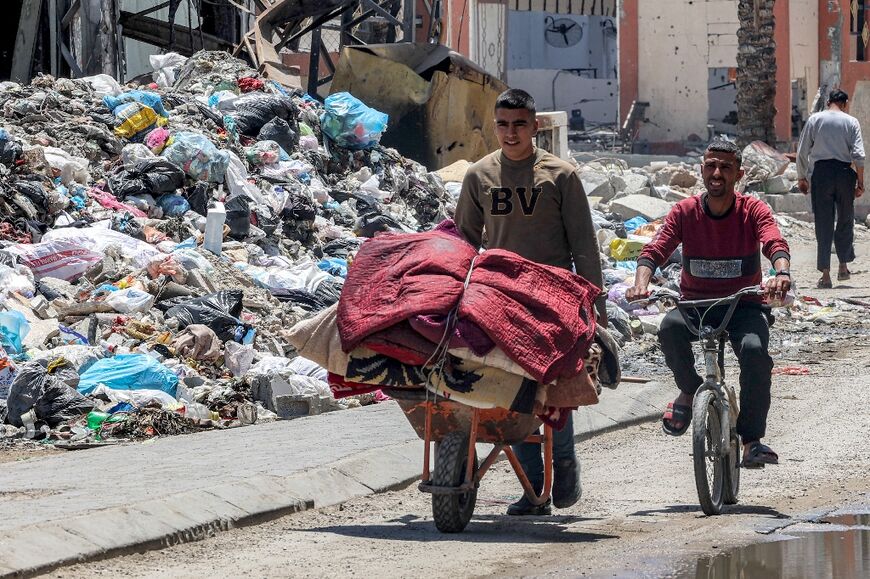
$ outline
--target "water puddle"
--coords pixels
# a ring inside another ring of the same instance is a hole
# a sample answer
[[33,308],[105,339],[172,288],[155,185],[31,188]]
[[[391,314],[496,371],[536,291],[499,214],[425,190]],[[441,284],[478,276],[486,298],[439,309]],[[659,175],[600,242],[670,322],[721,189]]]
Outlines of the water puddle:
[[[845,579],[870,578],[870,514],[838,515],[819,520],[817,525],[803,525],[800,532],[789,532],[790,538],[766,543],[753,544],[717,555],[698,559],[695,565],[672,576],[681,579],[730,579],[736,577],[743,579]],[[836,525],[835,530],[825,530],[829,525]]]
[[820,519],[819,522],[828,524],[854,527],[859,526],[865,526],[870,527],[870,513],[866,513],[864,514],[852,514],[831,516]]

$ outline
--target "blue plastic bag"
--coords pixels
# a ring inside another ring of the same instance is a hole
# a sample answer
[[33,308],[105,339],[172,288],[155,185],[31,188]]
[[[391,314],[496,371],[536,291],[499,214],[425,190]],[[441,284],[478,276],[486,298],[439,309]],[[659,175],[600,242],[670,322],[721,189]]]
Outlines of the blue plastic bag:
[[182,195],[169,194],[171,195],[164,195],[157,200],[157,205],[163,210],[164,216],[170,217],[183,216],[190,208],[190,204]]
[[103,100],[106,107],[113,111],[122,104],[133,102],[138,102],[151,108],[158,114],[165,118],[169,117],[168,113],[165,109],[160,95],[152,92],[135,90],[123,93],[117,96],[106,95]]
[[0,342],[5,350],[11,354],[20,354],[23,350],[22,340],[27,336],[30,331],[30,325],[22,313],[13,310],[9,311],[0,312]]
[[183,170],[192,178],[196,180],[218,183],[223,183],[226,171],[230,162],[230,155],[227,151],[218,149],[210,140],[203,135],[190,132],[181,132],[174,135],[172,143],[162,152],[162,156]]
[[175,397],[179,380],[176,374],[152,357],[145,354],[120,354],[110,358],[100,359],[89,368],[81,374],[77,391],[86,395],[92,392],[99,384],[103,384],[110,388],[120,390],[136,390],[143,389],[160,390]]
[[325,258],[317,264],[320,269],[334,276],[345,278],[347,277],[348,269],[348,265],[346,260],[338,258]]
[[624,226],[627,233],[632,233],[641,226],[647,224],[648,220],[641,216],[637,216],[624,222]]
[[339,146],[348,149],[365,149],[370,148],[379,142],[382,134],[387,129],[388,115],[367,106],[361,101],[346,92],[331,94],[325,100],[325,111],[321,118],[321,131]]

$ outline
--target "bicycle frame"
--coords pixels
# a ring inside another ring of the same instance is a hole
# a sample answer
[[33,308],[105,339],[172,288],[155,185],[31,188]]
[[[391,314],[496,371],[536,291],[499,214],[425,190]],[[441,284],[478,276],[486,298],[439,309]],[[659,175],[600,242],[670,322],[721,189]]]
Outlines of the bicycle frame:
[[[736,420],[737,412],[732,412],[732,408],[737,408],[736,396],[733,388],[726,385],[724,377],[724,350],[727,333],[722,333],[716,336],[711,332],[701,340],[706,370],[706,376],[704,382],[698,391],[711,390],[715,395],[715,406],[719,412],[720,424],[729,426],[729,428],[721,428],[719,446],[717,450],[717,458],[724,456],[730,451],[730,433],[736,426]],[[709,328],[703,328],[701,334],[706,330],[712,330]]]

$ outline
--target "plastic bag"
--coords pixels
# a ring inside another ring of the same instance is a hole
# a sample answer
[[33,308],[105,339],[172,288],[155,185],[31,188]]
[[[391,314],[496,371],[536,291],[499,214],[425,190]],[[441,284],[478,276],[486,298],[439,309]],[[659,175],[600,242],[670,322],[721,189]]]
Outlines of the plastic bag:
[[255,354],[254,346],[248,345],[242,345],[235,342],[227,342],[225,349],[225,365],[230,371],[234,377],[241,377],[247,374],[252,364]]
[[67,185],[73,181],[83,184],[88,184],[91,180],[91,176],[88,170],[89,164],[88,159],[73,156],[62,149],[51,147],[44,147],[43,150],[46,160],[50,167],[59,174],[62,184]]
[[98,385],[90,392],[91,396],[107,397],[111,403],[116,404],[126,403],[138,408],[154,405],[155,403],[164,409],[171,410],[177,409],[180,405],[174,397],[161,390],[151,389],[147,389],[125,390],[110,388],[104,385]]
[[641,216],[637,216],[624,222],[624,227],[628,233],[632,233],[639,227],[648,223],[647,219]]
[[132,140],[142,137],[146,133],[157,126],[159,115],[152,109],[146,105],[138,102],[130,102],[118,106],[113,112],[116,118],[116,125],[114,132],[116,136]]
[[187,58],[175,52],[169,52],[163,55],[157,54],[149,55],[149,64],[154,70],[152,77],[155,83],[162,88],[167,88],[174,85],[177,72],[186,62]]
[[30,362],[20,367],[17,375],[11,386],[7,401],[8,411],[7,421],[14,426],[23,427],[22,416],[33,409],[37,420],[44,422],[53,428],[65,421],[81,417],[94,409],[94,403],[83,396],[74,389],[61,382],[56,376],[49,374],[45,366],[38,362]]
[[5,351],[13,354],[17,354],[23,352],[23,346],[22,341],[30,333],[30,326],[23,314],[14,310],[8,311],[0,312],[0,343]]
[[145,312],[150,310],[154,303],[154,296],[146,292],[133,288],[128,288],[113,292],[104,301],[113,308],[116,312],[123,313]]
[[35,291],[34,280],[34,275],[28,268],[19,265],[14,268],[0,264],[0,295],[15,292],[27,297],[32,297]]
[[173,250],[172,255],[173,259],[183,267],[188,270],[198,269],[209,275],[215,270],[210,262],[203,256],[194,250],[186,248]]
[[116,79],[109,75],[105,74],[99,74],[93,76],[85,77],[78,79],[81,81],[87,82],[98,96],[102,97],[106,95],[117,95],[121,93],[123,89]]
[[145,145],[155,154],[159,154],[165,147],[171,135],[169,130],[159,126],[148,133],[145,138]]
[[224,290],[219,292],[198,298],[190,298],[180,297],[158,302],[157,307],[164,311],[167,317],[175,317],[179,322],[182,329],[189,325],[200,324],[207,326],[215,333],[223,343],[230,340],[247,343],[253,339],[253,331],[251,327],[237,318],[241,315],[243,294],[242,290]]
[[280,158],[280,147],[277,142],[269,140],[262,140],[250,147],[245,148],[246,159],[253,165],[270,165],[278,162]]
[[162,210],[165,217],[172,217],[182,216],[191,209],[189,202],[183,196],[172,194],[170,195],[164,195],[157,200],[157,204]]
[[0,164],[8,166],[12,166],[23,156],[23,149],[20,143],[9,136],[5,129],[0,129]]
[[377,144],[387,127],[388,115],[366,106],[363,102],[346,92],[340,92],[328,96],[325,100],[325,111],[321,118],[321,128],[324,134],[341,147],[352,149],[367,149]]
[[48,277],[72,281],[76,280],[84,274],[90,266],[102,260],[103,254],[84,247],[74,241],[61,239],[33,244],[18,244],[7,247],[6,251],[19,257],[22,263],[32,271],[36,279]]
[[132,143],[127,145],[122,149],[121,158],[124,168],[128,171],[134,170],[137,164],[153,159],[155,155],[145,144],[137,143]]
[[294,119],[297,112],[296,106],[290,98],[284,96],[268,95],[261,93],[248,93],[246,97],[238,99],[235,104],[237,108],[230,116],[234,119],[238,132],[247,136],[256,137],[263,126],[276,118],[287,119]]
[[98,226],[92,226],[83,228],[65,228],[50,230],[43,238],[44,242],[65,241],[78,245],[80,249],[84,249],[98,253],[100,259],[110,245],[116,245],[120,247],[122,256],[127,259],[131,260],[136,267],[145,268],[152,261],[162,255],[157,249],[145,242],[107,228]]
[[230,228],[230,236],[235,239],[240,240],[250,236],[250,220],[251,216],[250,203],[248,198],[242,195],[231,195],[227,200],[225,204],[226,216],[226,222]]
[[222,183],[230,161],[229,153],[218,149],[215,145],[204,136],[196,133],[182,132],[174,135],[172,143],[163,151],[162,156],[185,171],[191,178],[202,181]]
[[259,141],[274,141],[286,152],[292,152],[299,143],[299,135],[292,129],[287,121],[281,118],[274,118],[263,126],[260,130],[257,137]]
[[81,374],[78,392],[82,394],[89,394],[100,384],[119,390],[134,390],[145,389],[160,390],[175,398],[178,381],[178,376],[151,356],[144,354],[122,354],[99,360]]
[[164,118],[168,118],[168,113],[164,107],[161,96],[156,93],[145,91],[134,90],[123,93],[117,96],[106,95],[103,99],[104,105],[112,111],[125,104],[135,102],[145,105]]
[[319,143],[316,137],[312,136],[301,136],[299,142],[299,147],[304,151],[316,151],[319,147]]
[[156,196],[167,193],[173,193],[184,184],[185,174],[177,166],[163,158],[157,157],[138,162],[132,170],[126,170],[116,173],[109,178],[109,188],[116,197],[123,199],[130,195],[139,195],[148,194]]

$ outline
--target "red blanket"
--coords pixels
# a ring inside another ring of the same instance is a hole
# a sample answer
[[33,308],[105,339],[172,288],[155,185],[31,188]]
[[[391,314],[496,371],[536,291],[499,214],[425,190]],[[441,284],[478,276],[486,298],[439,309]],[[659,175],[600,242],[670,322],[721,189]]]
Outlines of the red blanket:
[[371,335],[416,315],[435,314],[447,315],[459,302],[458,316],[476,324],[500,347],[535,379],[545,383],[577,375],[583,368],[583,358],[594,336],[593,302],[601,290],[570,271],[536,263],[504,250],[488,250],[476,258],[468,289],[463,292],[464,282],[477,251],[464,241],[440,232],[412,234],[382,234],[362,245],[350,268],[339,303],[337,320],[343,351],[350,352]]

